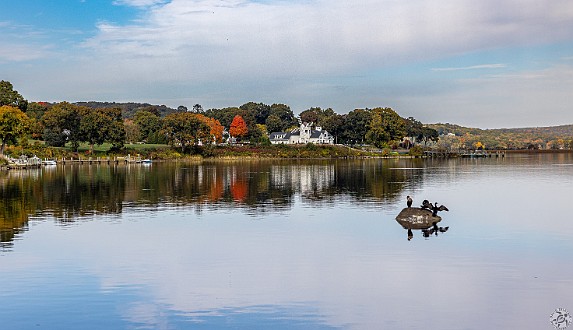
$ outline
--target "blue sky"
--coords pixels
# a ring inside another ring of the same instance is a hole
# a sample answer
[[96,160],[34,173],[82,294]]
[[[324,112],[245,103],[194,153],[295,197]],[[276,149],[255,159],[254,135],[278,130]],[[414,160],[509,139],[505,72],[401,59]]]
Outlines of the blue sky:
[[249,101],[288,104],[296,114],[312,106],[331,107],[338,113],[345,113],[356,108],[383,106],[391,107],[404,117],[412,116],[426,123],[447,122],[483,128],[538,126],[573,124],[573,0],[409,0],[368,0],[353,2],[342,0],[258,0],[64,0],[0,1],[0,79],[9,80],[24,97],[32,101],[86,101],[147,102],[172,106],[202,104],[204,108],[237,106]]

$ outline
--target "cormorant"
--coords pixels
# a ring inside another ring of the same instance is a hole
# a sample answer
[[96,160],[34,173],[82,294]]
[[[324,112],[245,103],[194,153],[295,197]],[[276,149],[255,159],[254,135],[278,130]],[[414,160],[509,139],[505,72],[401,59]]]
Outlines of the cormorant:
[[432,205],[428,200],[424,200],[421,206],[422,209],[432,210]]
[[449,211],[448,208],[443,205],[437,206],[437,204],[439,203],[435,202],[435,205],[431,205],[432,212],[432,216],[437,216],[437,212],[440,211]]
[[407,196],[407,207],[410,208],[413,202],[412,198],[409,196]]

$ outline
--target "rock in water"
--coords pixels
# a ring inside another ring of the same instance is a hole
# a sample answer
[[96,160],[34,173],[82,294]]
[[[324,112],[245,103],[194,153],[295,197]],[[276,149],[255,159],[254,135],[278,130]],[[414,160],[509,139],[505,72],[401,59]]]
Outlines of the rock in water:
[[426,229],[432,227],[433,223],[438,223],[443,219],[439,216],[433,216],[431,211],[419,208],[405,208],[397,215],[396,220],[403,228],[408,229]]

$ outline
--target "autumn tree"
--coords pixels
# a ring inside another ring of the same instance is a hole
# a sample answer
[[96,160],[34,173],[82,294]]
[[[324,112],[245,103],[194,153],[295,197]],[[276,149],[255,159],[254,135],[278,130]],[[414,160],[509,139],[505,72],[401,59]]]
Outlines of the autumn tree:
[[15,107],[25,112],[27,108],[28,101],[23,98],[17,91],[13,89],[13,85],[8,81],[1,80],[0,83],[0,106],[6,105]]
[[206,141],[210,136],[210,127],[195,114],[188,112],[182,113],[175,113],[167,115],[164,119],[162,132],[167,135],[169,143],[173,146],[180,146],[182,151],[185,152],[188,147],[196,144],[200,141]]
[[213,118],[207,117],[201,114],[196,114],[197,118],[198,118],[209,126],[210,130],[209,134],[210,134],[211,138],[204,142],[210,143],[212,142],[221,143],[223,138],[223,134],[224,128],[220,123],[219,121]]
[[1,141],[0,154],[2,157],[4,154],[5,146],[9,143],[16,143],[16,139],[26,134],[29,120],[25,113],[18,108],[8,105],[2,105],[0,108],[0,137]]
[[248,132],[247,126],[245,122],[241,116],[240,115],[236,115],[233,119],[233,120],[230,126],[229,132],[232,137],[239,138],[246,136]]

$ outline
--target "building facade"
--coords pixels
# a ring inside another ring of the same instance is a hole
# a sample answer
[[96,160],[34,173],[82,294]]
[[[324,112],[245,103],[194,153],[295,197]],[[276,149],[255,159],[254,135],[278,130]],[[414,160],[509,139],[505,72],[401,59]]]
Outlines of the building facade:
[[312,128],[312,123],[302,123],[300,127],[295,129],[290,132],[274,132],[270,134],[269,139],[272,144],[305,144],[309,143],[320,144],[334,144],[334,137],[320,127]]

